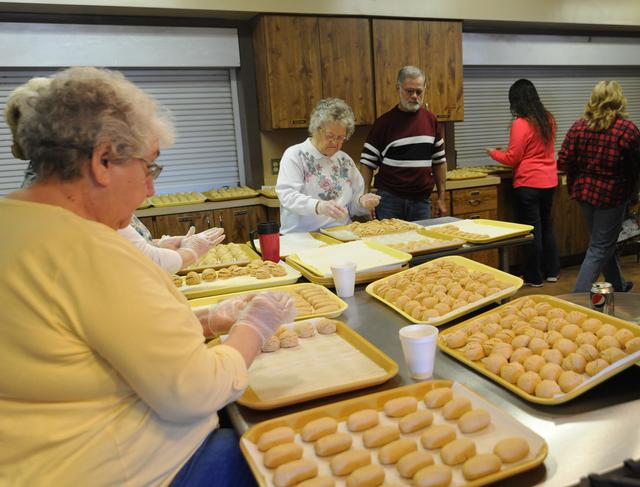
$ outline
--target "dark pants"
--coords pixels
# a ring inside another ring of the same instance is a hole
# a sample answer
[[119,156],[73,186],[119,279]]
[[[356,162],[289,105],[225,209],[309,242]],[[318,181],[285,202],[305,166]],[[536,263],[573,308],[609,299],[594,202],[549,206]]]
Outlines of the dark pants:
[[544,278],[558,276],[560,268],[559,256],[555,240],[551,215],[555,188],[542,189],[536,188],[520,187],[514,189],[516,208],[516,218],[519,223],[533,225],[534,242],[525,248],[529,251],[525,259],[523,277],[525,282],[535,284],[541,284]]
[[220,428],[209,435],[178,473],[171,483],[171,487],[256,487],[257,483],[239,448],[239,439],[233,429],[227,428]]
[[381,197],[380,204],[375,208],[376,218],[380,219],[398,218],[407,221],[414,221],[431,219],[431,208],[429,195],[420,200],[407,199],[385,190],[380,190],[377,194]]

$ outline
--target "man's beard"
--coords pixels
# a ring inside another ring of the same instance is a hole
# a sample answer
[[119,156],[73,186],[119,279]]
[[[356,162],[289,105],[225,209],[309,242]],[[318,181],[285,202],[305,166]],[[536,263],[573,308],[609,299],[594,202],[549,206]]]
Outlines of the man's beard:
[[420,109],[421,103],[419,102],[412,102],[401,100],[400,105],[406,110],[412,112],[416,112]]

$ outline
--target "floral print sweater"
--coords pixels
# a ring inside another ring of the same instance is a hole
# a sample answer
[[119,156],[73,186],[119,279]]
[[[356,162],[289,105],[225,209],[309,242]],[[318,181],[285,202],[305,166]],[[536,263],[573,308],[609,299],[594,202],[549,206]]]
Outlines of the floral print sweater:
[[[327,157],[318,151],[309,139],[288,148],[282,156],[276,187],[276,192],[280,202],[281,233],[304,232],[316,231],[321,228],[350,224],[352,215],[366,215],[369,211],[359,205],[358,201],[364,190],[364,182],[352,159],[345,152],[339,151],[331,157]],[[348,209],[350,216],[342,220],[335,220],[326,216],[316,214],[315,209],[319,200],[333,200]]]

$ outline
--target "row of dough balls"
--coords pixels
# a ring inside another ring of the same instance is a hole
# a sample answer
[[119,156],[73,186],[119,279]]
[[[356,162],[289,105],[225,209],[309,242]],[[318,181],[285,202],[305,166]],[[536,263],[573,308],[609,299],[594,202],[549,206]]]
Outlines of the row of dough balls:
[[384,244],[390,247],[403,251],[411,253],[411,252],[415,252],[441,246],[445,242],[440,239],[422,238],[421,239],[413,240],[405,242],[394,243],[390,243]]
[[314,324],[308,321],[296,323],[292,328],[282,327],[272,336],[266,341],[262,348],[262,352],[274,352],[282,348],[292,348],[298,346],[299,342],[299,338],[308,338],[313,336],[317,333],[323,335],[331,334],[336,332],[336,321],[325,318],[321,318]]
[[474,178],[481,178],[487,175],[483,172],[477,171],[469,169],[455,169],[447,172],[446,179],[451,180]]
[[[279,277],[286,276],[287,272],[281,265],[272,262],[256,260],[251,262],[245,266],[234,265],[216,270],[210,268],[205,270],[200,273],[193,271],[188,272],[184,279],[185,285],[197,285],[203,282],[212,282],[218,279],[227,279],[242,276],[250,276],[259,279],[268,279],[272,277]],[[173,275],[174,284],[180,288],[183,284],[183,280],[182,276]]]
[[391,219],[373,220],[365,222],[354,222],[347,226],[349,230],[360,237],[364,237],[409,231],[416,229],[417,225],[398,219],[393,218]]
[[527,298],[497,308],[494,312],[474,320],[457,330],[444,334],[443,339],[449,348],[457,349],[468,359],[526,392],[541,398],[550,398],[570,391],[611,364],[640,349],[640,338],[627,328],[619,328],[578,310],[566,311],[547,302]]
[[300,288],[286,291],[292,296],[296,309],[296,317],[317,314],[330,313],[339,309],[341,304],[331,292],[322,287],[310,286],[305,286]]
[[207,198],[214,200],[215,199],[227,198],[233,196],[251,196],[256,194],[255,190],[251,188],[246,186],[241,187],[227,188],[213,189],[209,190],[206,194]]
[[492,273],[466,269],[466,267],[445,260],[445,261],[423,264],[415,268],[400,273],[385,279],[374,287],[374,292],[383,299],[418,320],[427,320],[445,315],[456,309],[477,301],[512,286],[510,283],[496,279]]
[[[338,432],[339,421],[329,416],[321,417],[308,422],[301,428],[300,435],[303,442],[314,443],[314,454],[321,458],[331,457],[330,468],[334,477],[346,478],[346,486],[379,486],[385,481],[385,469],[380,465],[395,466],[400,476],[419,487],[447,487],[452,481],[452,467],[462,465],[462,472],[466,480],[475,480],[500,471],[503,465],[521,461],[529,455],[530,449],[528,442],[522,437],[504,438],[496,443],[491,453],[478,454],[475,443],[471,438],[458,437],[458,433],[471,434],[487,428],[491,422],[490,413],[481,409],[473,409],[471,401],[463,396],[454,397],[451,387],[432,389],[422,398],[427,409],[418,409],[418,399],[412,396],[404,396],[388,400],[382,408],[387,417],[397,419],[397,423],[381,425],[378,410],[364,409],[350,414],[346,420],[346,427],[352,433]],[[273,482],[277,487],[302,486],[335,486],[335,478],[327,476],[317,477],[318,469],[316,461],[303,458],[303,447],[295,441],[296,432],[288,426],[280,426],[263,433],[256,443],[259,451],[263,452],[262,462],[267,469],[274,469]],[[366,449],[352,449],[353,433],[362,433],[362,441]],[[456,423],[457,428],[447,423],[434,424],[434,409],[439,409],[444,420]],[[421,432],[419,439],[423,449],[419,449],[416,440],[401,435]],[[379,465],[372,463],[371,454],[367,449],[376,449]],[[436,464],[432,452],[437,449],[442,463]]]
[[247,262],[249,261],[249,257],[241,245],[234,243],[227,244],[220,244],[213,247],[195,264],[187,268],[184,270],[189,270],[193,268],[199,268],[209,266],[214,266],[224,264],[235,264]]
[[466,232],[462,230],[457,226],[452,224],[441,226],[433,229],[434,231],[445,234],[464,239],[485,239],[491,237],[486,234],[475,233],[471,232]]
[[160,203],[186,203],[196,201],[204,201],[204,194],[197,192],[184,192],[180,193],[175,193],[171,194],[151,196],[150,200],[153,204]]

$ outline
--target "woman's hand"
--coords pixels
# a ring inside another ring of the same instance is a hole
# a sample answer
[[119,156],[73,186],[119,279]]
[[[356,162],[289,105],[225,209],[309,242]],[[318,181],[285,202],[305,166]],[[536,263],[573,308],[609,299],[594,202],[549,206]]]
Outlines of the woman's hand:
[[320,200],[316,206],[316,214],[327,216],[336,220],[340,220],[345,219],[348,215],[348,210],[343,206],[331,200],[327,201]]
[[195,308],[194,312],[202,324],[204,336],[209,337],[214,336],[228,332],[230,328],[238,319],[241,312],[245,307],[253,298],[255,294],[251,293],[227,299],[221,302],[207,306]]
[[242,310],[238,319],[231,328],[230,335],[239,327],[246,327],[253,331],[260,340],[262,346],[267,339],[274,334],[281,325],[292,321],[296,313],[294,302],[290,295],[285,292],[264,292],[255,295],[246,305]]
[[378,195],[370,193],[367,193],[362,195],[359,199],[359,204],[364,208],[369,209],[373,209],[379,205],[381,197]]

